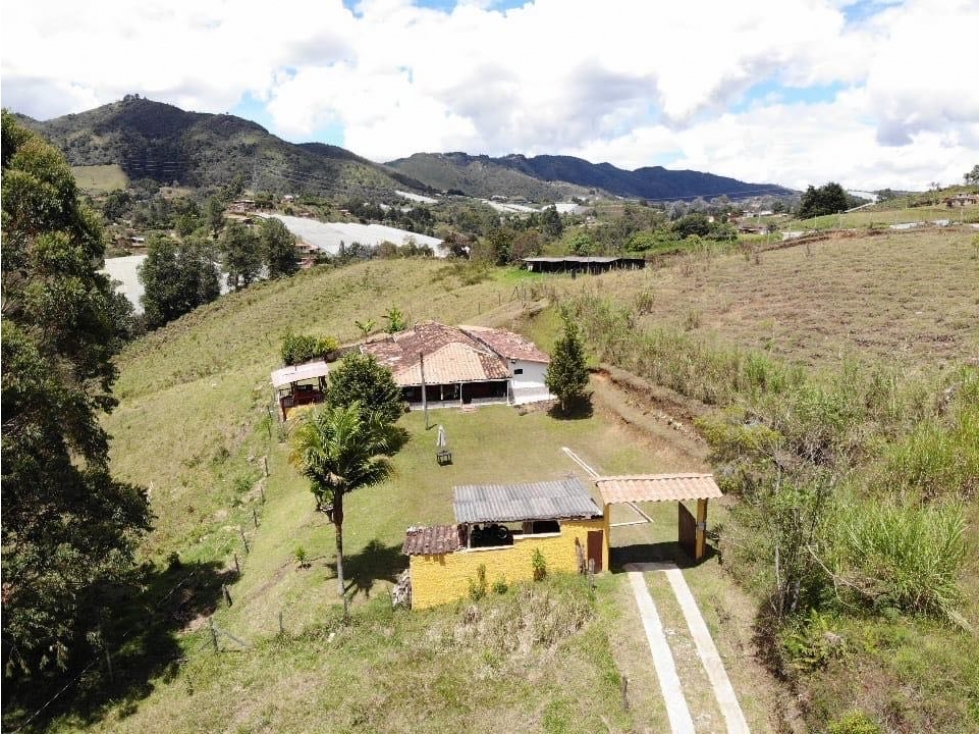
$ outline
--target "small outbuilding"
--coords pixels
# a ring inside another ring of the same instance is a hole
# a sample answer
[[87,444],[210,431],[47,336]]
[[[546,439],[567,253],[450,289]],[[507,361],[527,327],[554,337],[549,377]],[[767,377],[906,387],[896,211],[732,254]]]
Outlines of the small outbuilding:
[[469,485],[454,487],[454,508],[456,524],[408,528],[402,551],[409,556],[413,608],[421,609],[462,599],[468,595],[471,581],[477,580],[479,566],[484,566],[488,585],[502,579],[508,584],[533,579],[536,551],[543,555],[548,572],[577,573],[587,569],[597,573],[608,567],[608,531],[606,519],[586,488],[576,477],[555,481],[502,485]]
[[541,273],[564,273],[569,272],[576,273],[599,274],[615,269],[643,269],[647,263],[643,257],[589,256],[565,256],[563,257],[529,257],[522,260],[528,270]]
[[328,367],[326,361],[316,361],[303,364],[283,367],[272,372],[271,377],[275,399],[279,406],[282,420],[288,420],[288,411],[295,407],[323,402],[325,396]]

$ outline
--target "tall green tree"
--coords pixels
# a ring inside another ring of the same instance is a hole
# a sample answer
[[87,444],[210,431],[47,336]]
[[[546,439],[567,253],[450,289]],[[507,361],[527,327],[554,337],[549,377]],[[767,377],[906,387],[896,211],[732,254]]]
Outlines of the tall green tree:
[[338,593],[343,598],[345,614],[347,609],[343,568],[343,545],[344,499],[347,494],[359,488],[374,485],[384,480],[391,473],[391,465],[385,454],[390,450],[388,425],[376,414],[364,415],[360,405],[356,402],[347,406],[325,405],[303,416],[293,435],[290,460],[310,482],[310,488],[316,500],[316,509],[327,513],[334,525],[336,546]]
[[271,217],[263,220],[259,234],[261,254],[269,278],[273,279],[290,275],[298,271],[299,267],[299,260],[296,248],[296,237],[289,231],[281,220]]
[[404,412],[404,401],[401,390],[395,382],[391,370],[377,362],[373,355],[349,352],[330,373],[327,390],[326,401],[333,406],[347,407],[353,404],[358,404],[365,415],[371,414],[378,415],[383,422],[389,424],[394,423]]
[[227,274],[227,282],[230,287],[237,291],[245,288],[258,279],[262,266],[262,260],[259,239],[247,226],[237,221],[232,221],[225,228],[219,241],[219,245],[223,258],[224,268]]
[[801,199],[798,213],[798,217],[803,219],[841,212],[849,208],[846,193],[838,183],[831,182],[817,188],[810,185],[804,193]]
[[147,257],[140,269],[139,278],[145,289],[142,301],[146,326],[151,329],[157,328],[191,311],[199,306],[214,300],[220,295],[220,277],[210,245],[202,239],[192,237],[180,242],[162,235],[152,235],[147,242]]
[[565,316],[563,335],[557,342],[545,375],[545,383],[551,393],[557,396],[562,410],[565,414],[574,403],[584,398],[589,379],[584,349],[577,327],[570,316]]
[[131,571],[135,541],[150,525],[151,514],[143,489],[113,479],[109,464],[109,437],[99,423],[99,414],[117,404],[110,391],[117,376],[112,359],[122,345],[126,330],[125,315],[107,277],[96,272],[104,257],[104,238],[98,218],[79,203],[73,175],[62,154],[22,127],[4,110],[2,116],[2,501],[3,595],[2,648],[7,684],[21,686],[90,655],[100,612],[109,615],[100,591]]

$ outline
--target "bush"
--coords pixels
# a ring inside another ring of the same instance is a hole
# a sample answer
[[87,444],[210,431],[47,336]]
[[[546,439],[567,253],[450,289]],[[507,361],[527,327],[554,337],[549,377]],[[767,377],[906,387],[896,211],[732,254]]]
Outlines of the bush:
[[827,729],[827,734],[883,734],[883,729],[865,714],[861,712],[850,712],[830,723]]
[[305,567],[307,558],[307,552],[302,545],[296,547],[293,553],[296,561],[300,568]]
[[469,596],[473,602],[477,602],[486,596],[487,590],[486,568],[485,564],[480,564],[477,568],[477,579],[469,579]]
[[533,577],[534,581],[543,581],[547,576],[547,568],[546,559],[541,550],[538,547],[534,552],[532,557]]
[[337,339],[333,337],[318,338],[308,335],[296,335],[289,332],[283,339],[281,349],[281,356],[285,365],[295,365],[319,359],[326,359],[340,347]]
[[508,585],[504,576],[501,576],[493,582],[492,588],[493,592],[500,595],[505,594],[508,590]]
[[835,576],[843,581],[843,593],[875,608],[893,606],[908,612],[946,614],[958,596],[958,576],[967,556],[965,533],[966,524],[962,508],[956,504],[921,506],[915,503],[885,502],[863,502],[840,504],[838,516],[832,525],[835,529],[833,566]]

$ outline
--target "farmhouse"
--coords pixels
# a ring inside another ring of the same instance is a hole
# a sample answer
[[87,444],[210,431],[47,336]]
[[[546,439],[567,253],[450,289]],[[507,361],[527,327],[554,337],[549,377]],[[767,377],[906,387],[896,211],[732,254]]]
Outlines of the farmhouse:
[[536,257],[524,258],[521,262],[525,263],[528,270],[541,273],[566,272],[596,274],[603,273],[613,269],[641,269],[645,267],[645,259],[641,257],[621,257],[599,256],[590,257],[578,256],[566,256],[564,257]]
[[488,585],[502,579],[509,584],[534,578],[534,556],[538,550],[543,557],[548,573],[558,572],[577,573],[588,567],[597,572],[608,567],[607,521],[584,485],[574,478],[555,481],[508,485],[470,485],[454,487],[454,510],[457,524],[409,528],[402,550],[409,557],[413,608],[421,609],[457,600],[468,595],[470,581],[477,579],[479,566],[484,566]]
[[553,397],[543,382],[550,358],[532,343],[521,336],[505,330],[473,326],[452,327],[433,321],[418,324],[408,330],[360,343],[357,347],[362,353],[371,354],[383,365],[391,368],[396,383],[402,388],[406,401],[413,407],[420,407],[424,402],[429,407],[452,407],[471,404],[494,403],[517,405],[548,400]]

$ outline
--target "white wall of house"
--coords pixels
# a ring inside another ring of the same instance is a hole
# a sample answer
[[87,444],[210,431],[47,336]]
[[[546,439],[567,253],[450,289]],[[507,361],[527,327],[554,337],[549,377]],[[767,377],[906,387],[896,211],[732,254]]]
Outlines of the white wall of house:
[[544,380],[548,365],[544,363],[519,360],[510,360],[510,366],[512,375],[510,391],[513,405],[544,401],[553,398],[546,386]]

